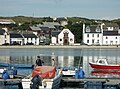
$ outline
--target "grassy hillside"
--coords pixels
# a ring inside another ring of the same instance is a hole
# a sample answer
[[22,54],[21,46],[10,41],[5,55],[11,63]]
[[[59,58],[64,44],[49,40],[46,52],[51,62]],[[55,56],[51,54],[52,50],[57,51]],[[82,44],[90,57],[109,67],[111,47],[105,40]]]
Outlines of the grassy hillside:
[[38,23],[42,22],[43,18],[32,17],[20,16],[16,16],[14,17],[0,17],[0,19],[13,19],[16,23],[20,23],[31,22],[33,21]]

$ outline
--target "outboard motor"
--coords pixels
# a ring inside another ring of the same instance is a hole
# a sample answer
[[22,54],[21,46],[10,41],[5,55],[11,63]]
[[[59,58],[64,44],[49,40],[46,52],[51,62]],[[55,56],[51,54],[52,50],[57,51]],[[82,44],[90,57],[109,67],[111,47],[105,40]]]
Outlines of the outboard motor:
[[31,82],[33,83],[30,85],[30,89],[39,89],[39,86],[42,86],[42,82],[40,76],[39,75],[35,75],[32,79]]

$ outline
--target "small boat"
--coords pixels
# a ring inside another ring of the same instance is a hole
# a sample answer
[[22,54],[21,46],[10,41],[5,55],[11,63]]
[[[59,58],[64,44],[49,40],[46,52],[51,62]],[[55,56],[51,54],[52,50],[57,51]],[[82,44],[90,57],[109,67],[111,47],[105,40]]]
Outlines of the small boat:
[[34,69],[31,75],[32,76],[30,76],[26,78],[22,79],[22,83],[23,89],[59,89],[61,80],[62,79],[62,75],[61,72],[60,74],[61,70],[56,70],[56,67],[54,66],[39,66],[35,68]]
[[95,62],[89,62],[90,66],[95,69],[116,69],[114,70],[118,69],[116,70],[120,69],[120,65],[118,64],[119,65],[112,64],[108,64],[107,59],[105,58],[101,58],[99,59]]
[[0,67],[9,67],[22,68],[33,68],[34,66],[35,65],[29,64],[16,64],[4,63],[0,63]]
[[65,67],[61,69],[63,70],[62,71],[63,77],[71,77],[75,76],[75,68]]

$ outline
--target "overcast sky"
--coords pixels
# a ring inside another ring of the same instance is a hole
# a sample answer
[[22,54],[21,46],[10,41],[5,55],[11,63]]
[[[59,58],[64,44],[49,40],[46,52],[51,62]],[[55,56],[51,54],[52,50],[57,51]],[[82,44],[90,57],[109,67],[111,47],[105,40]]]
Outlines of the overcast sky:
[[0,16],[20,16],[18,15],[27,16],[42,17],[46,16],[57,17],[61,17],[66,16],[66,17],[70,16],[73,17],[73,16],[89,18],[96,19],[107,19],[120,18],[120,0],[0,0]]

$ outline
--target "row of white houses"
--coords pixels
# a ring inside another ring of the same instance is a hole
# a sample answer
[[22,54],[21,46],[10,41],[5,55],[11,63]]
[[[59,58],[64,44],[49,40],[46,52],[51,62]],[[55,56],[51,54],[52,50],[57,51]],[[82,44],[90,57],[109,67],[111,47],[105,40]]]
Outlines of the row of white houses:
[[[115,23],[101,23],[103,24],[93,25],[87,25],[83,24],[83,43],[87,44],[88,45],[120,45],[120,31],[119,26]],[[4,29],[0,29],[0,45],[6,44],[7,43],[11,44],[15,44],[17,43],[21,45],[33,44],[34,45],[40,45],[41,40],[40,40],[41,38],[38,32],[37,31],[27,32],[20,33],[12,32],[13,33],[9,32],[9,34],[6,28],[2,28]],[[53,45],[75,45],[74,41],[75,39],[74,34],[68,29],[65,29],[61,30],[52,30],[50,34],[50,40],[51,40],[50,44]]]
[[85,24],[83,24],[83,42],[88,45],[120,45],[120,31],[119,26],[115,23],[101,23],[103,24],[95,25],[91,25],[85,26]]
[[[0,29],[0,45],[9,44],[13,45],[11,44],[18,45],[16,44],[23,45],[29,45],[27,44],[32,45],[40,45],[40,39],[38,35],[36,34],[33,33],[35,32],[26,32],[22,33],[14,32],[9,32],[9,34],[6,28],[2,28],[4,29]],[[74,45],[74,36],[70,30],[68,29],[64,29],[60,31],[55,31],[57,32],[53,31],[51,34],[51,44],[54,45]]]

